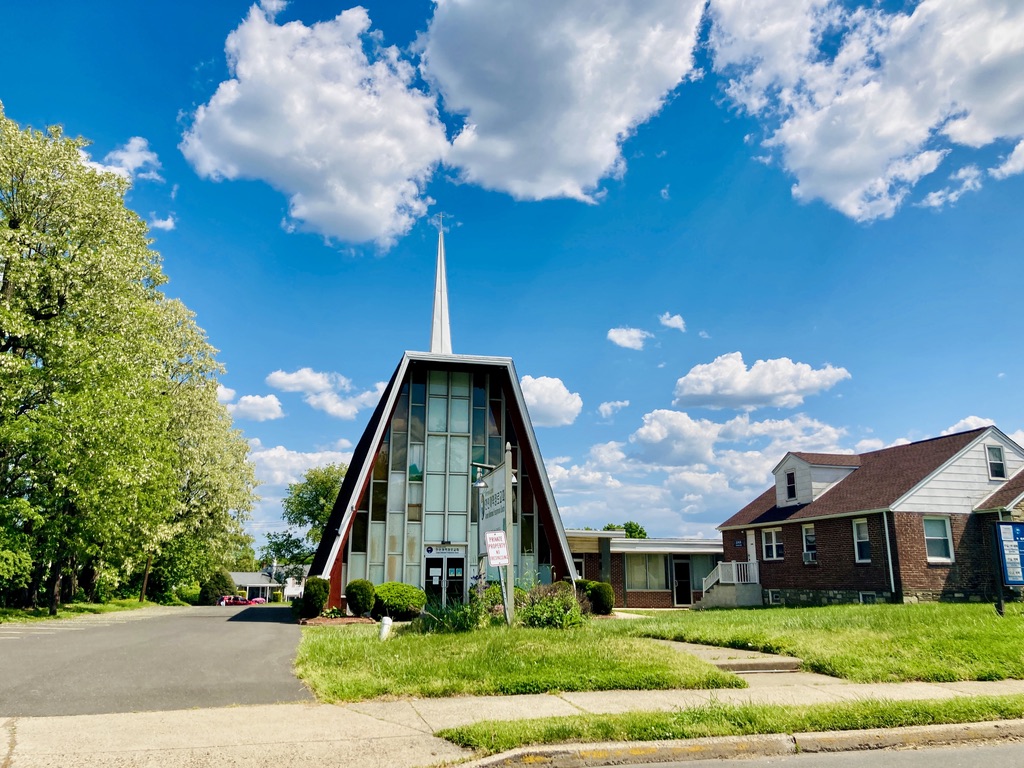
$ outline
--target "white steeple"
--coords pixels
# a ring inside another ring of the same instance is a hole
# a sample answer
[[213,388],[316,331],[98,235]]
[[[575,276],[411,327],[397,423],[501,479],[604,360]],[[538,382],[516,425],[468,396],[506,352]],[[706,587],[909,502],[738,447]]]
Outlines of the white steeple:
[[438,354],[452,354],[445,261],[443,217],[439,221],[439,233],[432,324],[430,352]]

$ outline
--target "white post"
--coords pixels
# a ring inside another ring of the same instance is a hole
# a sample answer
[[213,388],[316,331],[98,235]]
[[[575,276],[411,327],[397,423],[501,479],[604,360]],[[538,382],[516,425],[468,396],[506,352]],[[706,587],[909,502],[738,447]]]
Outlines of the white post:
[[511,444],[506,442],[504,462],[505,466],[504,480],[505,506],[505,524],[507,548],[509,560],[506,570],[506,615],[508,623],[511,627],[514,615],[514,598],[515,578],[514,573],[515,545],[512,502],[512,457]]

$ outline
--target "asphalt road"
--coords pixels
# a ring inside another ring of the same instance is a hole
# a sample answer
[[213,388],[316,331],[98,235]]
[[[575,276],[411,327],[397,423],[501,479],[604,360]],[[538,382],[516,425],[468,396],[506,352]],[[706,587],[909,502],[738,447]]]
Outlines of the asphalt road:
[[0,716],[43,716],[118,713],[310,701],[314,698],[292,672],[301,629],[291,621],[289,607],[253,606],[248,607],[190,607],[160,608],[27,624],[0,624]]

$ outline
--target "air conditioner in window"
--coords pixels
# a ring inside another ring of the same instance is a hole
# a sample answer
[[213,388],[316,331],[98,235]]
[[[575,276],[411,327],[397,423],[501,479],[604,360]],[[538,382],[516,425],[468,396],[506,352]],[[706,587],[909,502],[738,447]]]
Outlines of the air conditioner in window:
[[805,564],[812,563],[817,563],[817,556],[816,552],[803,552],[803,561]]

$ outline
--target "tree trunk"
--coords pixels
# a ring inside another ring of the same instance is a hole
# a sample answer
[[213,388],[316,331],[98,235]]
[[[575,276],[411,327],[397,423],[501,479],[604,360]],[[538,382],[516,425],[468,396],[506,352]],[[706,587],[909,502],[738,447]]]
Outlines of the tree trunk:
[[62,562],[58,561],[54,561],[51,566],[51,572],[47,581],[47,591],[49,603],[49,616],[56,616],[58,608],[60,604],[60,593]]
[[152,554],[149,554],[146,565],[140,593],[139,602],[144,602],[145,598],[148,581],[153,558]]

